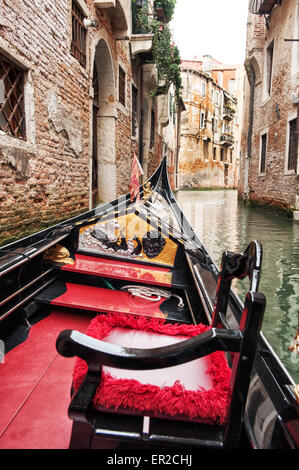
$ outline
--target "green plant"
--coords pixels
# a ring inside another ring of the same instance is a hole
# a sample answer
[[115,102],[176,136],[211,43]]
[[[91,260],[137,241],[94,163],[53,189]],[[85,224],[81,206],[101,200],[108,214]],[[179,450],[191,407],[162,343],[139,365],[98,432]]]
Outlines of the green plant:
[[[178,47],[173,42],[169,28],[166,26],[161,30],[158,25],[153,25],[153,31],[154,35],[153,40],[153,48],[152,52],[153,56],[153,61],[157,68],[157,72],[158,86],[153,94],[156,96],[160,94],[166,94],[171,84],[173,84],[175,88],[175,93],[177,100],[180,96],[181,86],[182,84],[180,68],[181,59]],[[164,82],[163,85],[159,85],[160,82]]]
[[[157,69],[157,76],[158,84],[156,88],[152,93],[153,96],[156,96],[167,93],[171,84],[174,84],[176,100],[180,98],[182,84],[180,66],[181,61],[179,49],[172,40],[171,32],[168,26],[157,19],[155,15],[150,16],[147,6],[139,9],[136,15],[136,22],[139,28],[142,30],[153,34],[153,38],[152,59]],[[155,2],[155,7],[156,9],[158,4],[169,5],[169,11],[173,13],[176,0],[160,0]],[[160,85],[162,81],[164,85]]]
[[167,22],[169,22],[172,18],[174,13],[176,2],[176,0],[155,0],[154,3],[155,8],[163,8],[166,21]]

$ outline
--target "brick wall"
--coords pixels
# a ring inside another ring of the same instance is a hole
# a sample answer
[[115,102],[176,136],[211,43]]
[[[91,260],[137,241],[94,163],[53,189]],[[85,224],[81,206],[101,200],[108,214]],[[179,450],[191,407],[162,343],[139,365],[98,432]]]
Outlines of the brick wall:
[[[254,91],[254,98],[252,148],[251,156],[249,160],[248,183],[247,188],[245,167],[246,163],[249,119],[249,105],[250,93],[249,78],[246,79],[245,94],[245,110],[243,127],[242,150],[242,158],[240,168],[239,195],[249,198],[252,202],[265,204],[284,209],[292,209],[295,204],[295,197],[298,192],[298,177],[295,171],[291,172],[286,171],[286,162],[288,146],[287,131],[289,119],[296,117],[297,109],[291,99],[292,94],[298,97],[299,87],[299,69],[294,69],[294,51],[298,46],[294,43],[284,41],[285,38],[295,37],[295,22],[298,17],[296,2],[286,1],[273,10],[268,30],[265,24],[265,20],[256,15],[249,14],[248,25],[246,63],[254,68],[256,76],[256,81]],[[274,50],[272,74],[272,84],[270,96],[265,93],[265,63],[266,49],[274,39]],[[261,136],[263,132],[267,132],[266,168],[264,174],[260,174],[260,154]]]
[[114,76],[115,95],[108,97],[112,101],[117,101],[117,75],[119,62],[125,70],[127,87],[125,108],[114,102],[115,134],[111,142],[109,135],[98,144],[115,146],[116,183],[106,180],[105,185],[116,184],[116,196],[128,191],[133,150],[138,146],[131,140],[131,85],[133,78],[129,45],[128,41],[116,41],[113,33],[109,11],[96,9],[92,0],[78,0],[87,16],[99,20],[99,27],[87,29],[87,64],[85,69],[71,54],[70,49],[72,33],[71,0],[61,0],[57,3],[50,0],[3,0],[0,6],[0,52],[24,68],[26,77],[25,96],[27,127],[27,136],[25,141],[0,133],[0,244],[50,225],[59,220],[66,219],[90,208],[91,116],[92,99],[90,94],[95,46],[100,37],[104,39],[110,52]]

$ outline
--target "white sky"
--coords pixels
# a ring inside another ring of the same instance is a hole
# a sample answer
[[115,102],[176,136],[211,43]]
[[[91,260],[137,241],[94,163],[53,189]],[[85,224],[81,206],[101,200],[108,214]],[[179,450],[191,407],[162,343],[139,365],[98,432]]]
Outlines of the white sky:
[[243,64],[245,56],[246,30],[246,26],[248,10],[248,0],[177,0],[174,18],[172,22],[172,26],[174,41],[178,45],[182,59],[193,59],[195,55],[199,61],[204,54],[208,54],[225,64]]

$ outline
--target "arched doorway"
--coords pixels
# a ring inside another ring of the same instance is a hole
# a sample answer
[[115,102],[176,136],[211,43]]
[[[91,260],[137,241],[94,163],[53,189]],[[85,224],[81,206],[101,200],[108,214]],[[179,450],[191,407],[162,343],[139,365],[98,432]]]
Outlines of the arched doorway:
[[104,39],[100,39],[96,45],[94,59],[93,88],[92,123],[92,201],[93,207],[100,201],[106,202],[116,198],[116,156],[115,137],[116,115],[114,77],[113,65],[109,49]]
[[92,119],[92,207],[94,207],[98,204],[99,200],[98,172],[98,138],[97,125],[99,106],[99,88],[98,81],[97,68],[95,65],[93,75],[93,96]]

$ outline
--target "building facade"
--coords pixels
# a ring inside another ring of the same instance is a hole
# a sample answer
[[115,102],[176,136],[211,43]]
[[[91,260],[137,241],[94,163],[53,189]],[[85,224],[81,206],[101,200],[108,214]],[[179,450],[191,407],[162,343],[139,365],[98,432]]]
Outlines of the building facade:
[[[240,131],[239,121],[240,115],[238,104],[237,94],[242,89],[244,72],[242,67],[232,66],[226,66],[206,55],[202,61],[182,61],[183,97],[187,111],[182,117],[182,127],[181,144],[179,158],[179,188],[233,188],[237,186]],[[242,102],[242,95],[238,95],[239,101]]]
[[[134,0],[62,0],[58,2],[35,0],[14,1],[6,0],[0,6],[0,239],[1,244],[93,208],[98,202],[111,200],[128,191],[133,155],[138,155],[144,171],[144,180],[152,173],[162,159],[163,141],[159,111],[159,98],[153,95],[157,80],[155,68],[151,61],[153,34],[141,33],[136,26],[136,10],[146,2]],[[154,8],[155,0],[145,3]]]
[[299,82],[299,6],[296,0],[271,1],[249,2],[246,53],[245,108],[243,125],[240,169],[239,192],[240,196],[254,204],[270,206],[290,212],[296,208],[296,199],[298,200],[298,122]]

